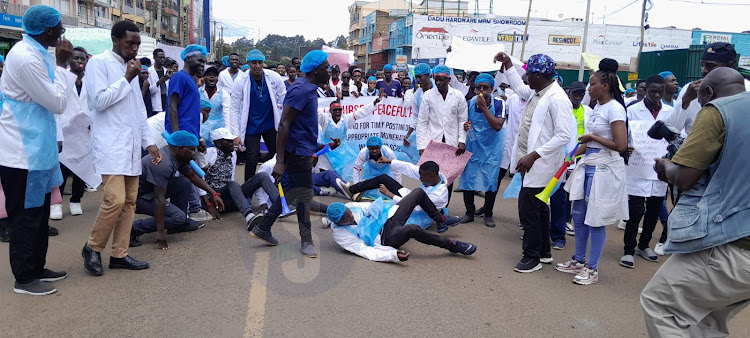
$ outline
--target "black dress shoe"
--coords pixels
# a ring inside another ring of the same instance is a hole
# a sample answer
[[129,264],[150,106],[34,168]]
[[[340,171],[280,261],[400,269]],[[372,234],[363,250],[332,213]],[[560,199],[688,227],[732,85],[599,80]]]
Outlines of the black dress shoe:
[[139,239],[139,237],[134,235],[131,232],[130,238],[129,247],[137,247],[142,245],[142,243]]
[[109,266],[110,269],[120,269],[137,270],[148,269],[149,265],[147,262],[135,260],[129,256],[126,256],[122,258],[118,258],[110,257],[110,261]]
[[49,226],[48,229],[48,236],[58,236],[59,234],[59,230],[53,227]]
[[103,275],[103,271],[100,253],[96,252],[89,248],[87,244],[85,244],[82,250],[82,254],[84,261],[84,265],[87,270],[95,276],[99,276]]

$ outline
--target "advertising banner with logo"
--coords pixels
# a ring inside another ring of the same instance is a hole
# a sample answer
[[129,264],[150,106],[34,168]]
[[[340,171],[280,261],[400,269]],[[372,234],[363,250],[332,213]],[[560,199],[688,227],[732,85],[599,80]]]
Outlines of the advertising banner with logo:
[[719,42],[728,43],[732,43],[732,34],[704,33],[701,33],[699,42],[703,45],[707,45],[713,43]]
[[[412,59],[428,59],[445,57],[453,36],[474,44],[502,44],[505,50],[520,58],[521,45],[525,39],[526,43],[524,58],[539,53],[550,55],[559,64],[577,65],[580,60],[581,46],[583,42],[583,23],[545,21],[531,19],[527,36],[523,36],[525,20],[499,17],[492,19],[458,18],[414,15]],[[622,64],[629,64],[631,57],[636,57],[641,43],[639,27],[604,25],[590,25],[587,44],[587,52],[601,56],[613,58]],[[646,31],[643,51],[652,51],[689,48],[692,42],[692,31],[686,30],[652,28]]]

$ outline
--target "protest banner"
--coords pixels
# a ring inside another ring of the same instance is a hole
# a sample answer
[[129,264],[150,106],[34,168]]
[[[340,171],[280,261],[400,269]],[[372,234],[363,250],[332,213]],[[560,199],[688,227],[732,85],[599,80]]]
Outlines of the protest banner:
[[657,180],[657,174],[654,169],[654,158],[659,158],[666,154],[668,143],[662,139],[657,140],[649,137],[647,134],[648,129],[654,124],[654,121],[648,121],[630,120],[628,123],[632,142],[631,146],[635,149],[629,159],[626,169],[626,173],[629,177],[653,180]]

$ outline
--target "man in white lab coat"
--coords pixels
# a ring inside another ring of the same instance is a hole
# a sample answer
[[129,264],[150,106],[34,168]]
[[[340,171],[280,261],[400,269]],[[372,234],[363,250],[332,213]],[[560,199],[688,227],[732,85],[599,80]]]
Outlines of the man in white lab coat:
[[164,63],[166,59],[165,53],[162,49],[158,48],[153,51],[154,64],[149,69],[149,78],[151,98],[152,110],[154,114],[161,112],[166,111],[165,107],[166,103],[168,84],[172,74],[172,70],[164,66]]
[[229,56],[229,67],[220,72],[218,80],[218,86],[231,95],[234,81],[244,72],[240,72],[240,56],[236,53],[231,53]]
[[523,244],[523,257],[514,270],[523,273],[529,273],[542,269],[541,263],[552,263],[550,239],[550,210],[546,203],[535,197],[550,181],[565,159],[565,146],[574,146],[577,125],[572,113],[572,105],[567,95],[554,79],[556,73],[554,60],[547,55],[537,54],[530,57],[527,66],[527,77],[528,85],[524,84],[509,56],[504,53],[499,53],[494,60],[502,62],[503,66],[500,70],[507,77],[512,89],[522,98],[527,100],[516,143],[512,160],[517,161],[515,168],[523,177],[523,186],[519,195],[519,218],[524,227]]
[[65,39],[58,45],[58,40],[65,31],[58,11],[48,6],[38,5],[28,9],[23,18],[24,36],[9,52],[5,61],[4,71],[0,84],[0,91],[6,96],[0,117],[0,143],[3,149],[0,158],[0,178],[6,199],[7,223],[10,240],[9,255],[11,269],[15,278],[14,293],[46,296],[57,291],[48,283],[65,278],[66,272],[55,272],[45,268],[48,243],[48,227],[51,188],[62,184],[62,179],[58,159],[57,134],[55,116],[64,113],[67,103],[65,82],[54,77],[55,59],[46,49],[57,46],[57,58],[69,60],[73,46]]
[[[99,276],[103,274],[102,264],[100,255],[112,235],[112,252],[110,256],[109,269],[118,268],[136,270],[149,268],[148,263],[136,260],[127,255],[138,190],[139,177],[141,173],[141,149],[146,147],[155,164],[161,162],[161,155],[149,133],[146,110],[137,79],[141,63],[135,59],[140,43],[140,35],[138,27],[130,21],[122,21],[115,24],[112,29],[113,48],[91,58],[87,66],[86,85],[89,90],[89,105],[92,115],[92,137],[96,170],[102,176],[104,197],[91,234],[82,251],[85,268],[94,275]],[[159,231],[156,239],[165,240],[167,232]]]

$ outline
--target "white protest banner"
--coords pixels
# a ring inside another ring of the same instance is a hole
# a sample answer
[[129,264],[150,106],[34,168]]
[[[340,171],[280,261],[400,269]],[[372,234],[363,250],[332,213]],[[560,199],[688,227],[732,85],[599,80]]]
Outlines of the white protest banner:
[[83,113],[80,113],[72,118],[63,129],[64,138],[63,145],[63,150],[59,155],[59,161],[90,186],[95,187],[99,186],[102,182],[101,176],[95,173],[91,136],[89,128],[91,121],[89,116]]
[[628,123],[630,130],[630,134],[632,141],[633,152],[629,159],[626,169],[626,173],[629,177],[653,180],[658,180],[657,175],[654,169],[654,158],[659,158],[666,154],[668,143],[662,139],[658,140],[650,138],[646,133],[654,123],[654,121],[629,120]]
[[487,71],[497,71],[501,65],[493,61],[496,54],[505,51],[503,44],[479,45],[464,41],[463,39],[454,36],[451,43],[451,52],[447,54],[445,65],[451,68],[457,69],[470,70],[482,72]]

